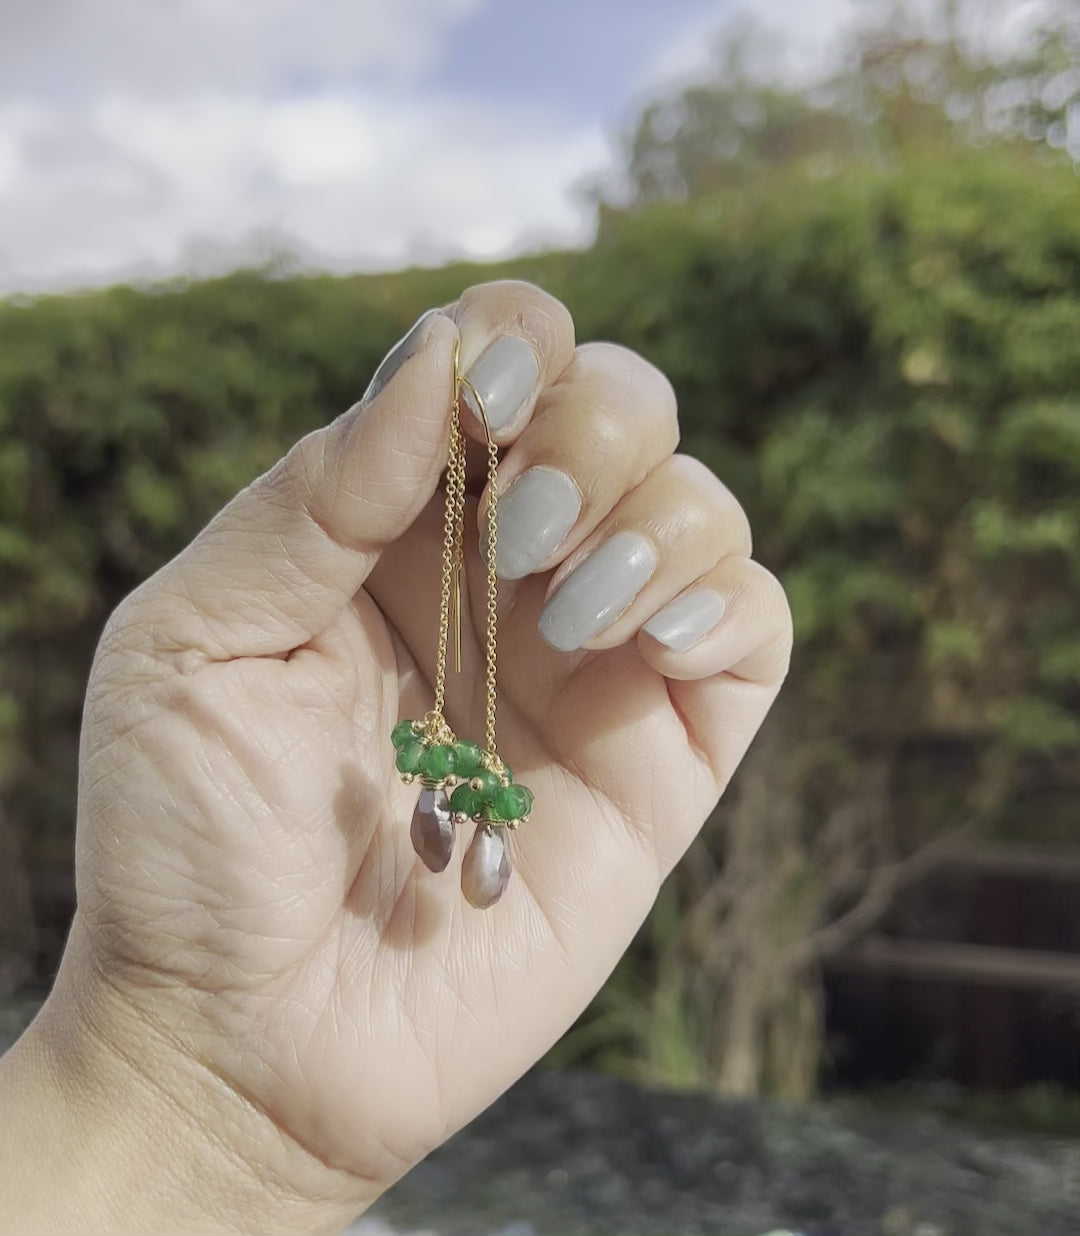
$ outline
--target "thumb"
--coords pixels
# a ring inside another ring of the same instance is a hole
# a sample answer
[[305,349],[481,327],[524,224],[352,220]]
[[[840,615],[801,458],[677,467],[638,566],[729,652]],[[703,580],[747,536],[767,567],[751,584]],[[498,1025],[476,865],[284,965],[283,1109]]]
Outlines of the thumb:
[[216,659],[282,653],[305,643],[323,630],[358,591],[384,548],[404,533],[432,497],[446,460],[457,326],[435,310],[425,314],[382,362],[363,400],[328,426],[300,440],[278,464],[235,497],[183,552],[137,590],[125,605],[128,620],[150,626],[156,647],[199,650]]

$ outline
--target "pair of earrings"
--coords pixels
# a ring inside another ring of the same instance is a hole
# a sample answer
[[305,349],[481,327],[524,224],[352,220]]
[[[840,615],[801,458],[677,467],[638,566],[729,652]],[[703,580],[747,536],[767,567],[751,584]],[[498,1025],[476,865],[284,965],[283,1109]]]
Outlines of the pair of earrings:
[[[512,872],[508,833],[527,822],[534,798],[530,790],[514,781],[511,768],[498,756],[496,745],[497,578],[496,573],[498,447],[492,442],[483,402],[470,381],[460,372],[455,349],[453,398],[447,469],[441,583],[433,708],[420,720],[403,720],[394,727],[391,737],[396,751],[396,767],[405,784],[422,784],[409,833],[415,850],[430,871],[442,872],[449,863],[458,829],[470,822],[476,827],[462,866],[461,884],[465,897],[475,908],[488,908],[502,896]],[[460,673],[460,639],[466,479],[466,439],[460,425],[461,397],[464,390],[484,425],[488,460],[488,504],[486,512],[487,565],[485,655],[485,732],[483,745],[458,739],[445,718],[447,649],[453,627],[456,669]]]

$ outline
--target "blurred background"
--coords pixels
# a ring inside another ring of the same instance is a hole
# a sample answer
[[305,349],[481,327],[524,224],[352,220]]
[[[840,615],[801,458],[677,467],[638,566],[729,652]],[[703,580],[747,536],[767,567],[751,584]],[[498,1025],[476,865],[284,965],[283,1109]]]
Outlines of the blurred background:
[[[571,306],[582,339],[612,338],[639,350],[670,374],[680,397],[685,448],[717,470],[749,509],[760,559],[787,583],[795,614],[797,648],[789,685],[730,790],[606,988],[545,1064],[729,1099],[937,1114],[1016,1134],[1080,1138],[1080,11],[1078,0],[942,0],[898,6],[874,0],[594,0],[307,0],[43,0],[0,7],[0,1047],[48,990],[71,914],[76,749],[82,692],[96,639],[111,608],[297,437],[353,402],[384,352],[421,311],[479,280],[510,275],[536,280]],[[910,1211],[876,1202],[882,1232],[921,1231]],[[1073,1142],[1069,1206],[1080,1215],[1080,1151]]]

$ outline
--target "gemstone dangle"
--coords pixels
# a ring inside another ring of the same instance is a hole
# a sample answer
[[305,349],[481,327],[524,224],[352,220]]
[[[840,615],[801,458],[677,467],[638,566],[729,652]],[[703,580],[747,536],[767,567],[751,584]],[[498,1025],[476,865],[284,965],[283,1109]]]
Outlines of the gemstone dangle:
[[[488,908],[500,898],[512,873],[508,833],[528,821],[534,795],[524,786],[514,782],[512,771],[496,753],[497,578],[496,573],[498,447],[492,441],[483,403],[473,386],[459,370],[455,350],[453,403],[447,468],[442,573],[433,708],[422,720],[403,720],[396,725],[391,735],[396,751],[396,767],[407,785],[419,780],[422,786],[413,816],[410,836],[417,854],[432,872],[442,872],[450,862],[457,829],[471,820],[476,829],[463,861],[461,883],[465,898],[476,908]],[[460,640],[466,475],[466,441],[460,425],[460,401],[465,388],[484,426],[488,461],[488,504],[486,512],[487,568],[485,638],[485,746],[458,739],[444,717],[446,665],[450,631],[453,624],[456,669],[460,673]]]

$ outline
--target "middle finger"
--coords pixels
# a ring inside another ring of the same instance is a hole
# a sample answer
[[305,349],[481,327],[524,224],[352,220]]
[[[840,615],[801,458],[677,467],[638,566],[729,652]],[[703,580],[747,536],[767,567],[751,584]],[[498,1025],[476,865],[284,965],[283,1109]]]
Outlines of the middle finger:
[[[531,422],[509,450],[498,468],[498,531],[496,543],[496,570],[503,579],[514,580],[553,568],[575,551],[625,495],[674,452],[679,439],[675,395],[666,376],[638,355],[617,345],[601,343],[580,346],[562,376],[542,394]],[[478,515],[482,541],[489,495],[485,490]]]

